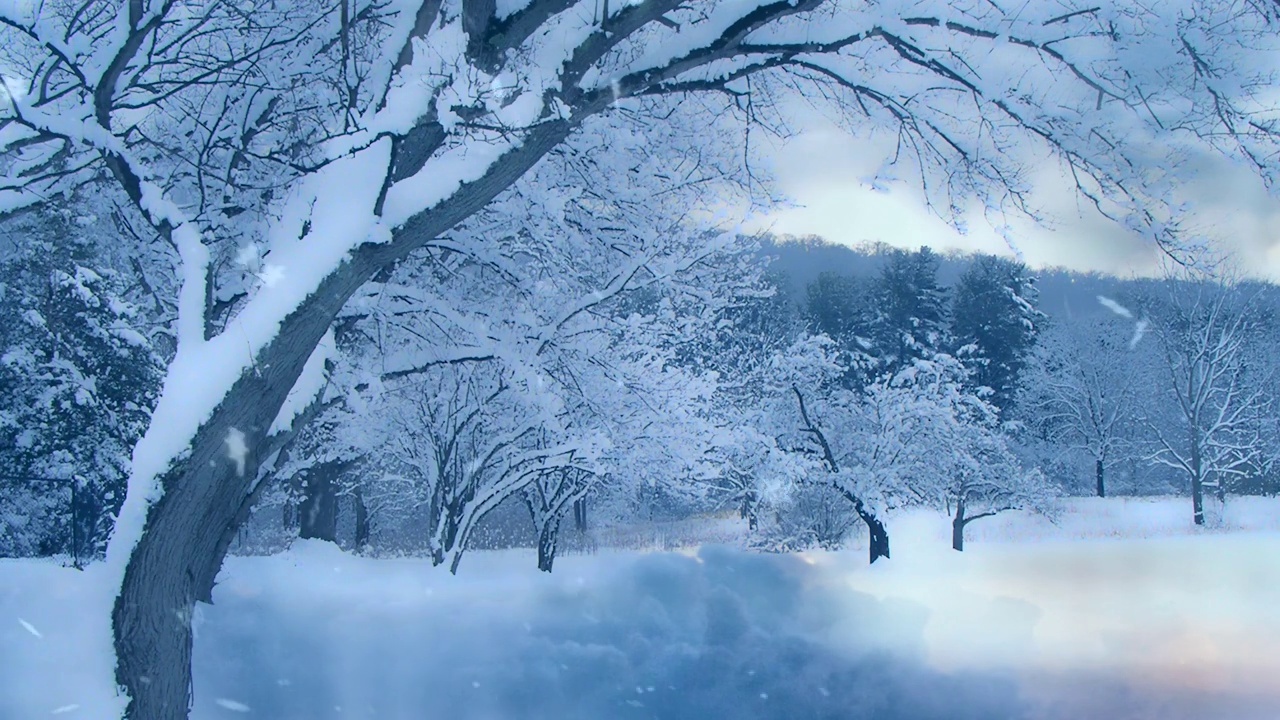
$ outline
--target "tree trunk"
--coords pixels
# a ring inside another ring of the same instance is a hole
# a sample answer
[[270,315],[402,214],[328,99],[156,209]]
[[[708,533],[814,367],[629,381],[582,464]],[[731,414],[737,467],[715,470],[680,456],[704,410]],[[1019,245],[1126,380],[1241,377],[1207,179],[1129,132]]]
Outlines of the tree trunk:
[[1197,477],[1193,477],[1192,483],[1193,517],[1194,524],[1200,526],[1205,525],[1203,486],[1201,479]]
[[889,548],[889,538],[884,524],[872,511],[868,510],[863,502],[854,494],[842,488],[837,488],[851,501],[857,514],[867,526],[869,537],[869,563],[873,564],[881,557],[888,559],[890,555]]
[[546,518],[545,523],[539,528],[538,551],[538,569],[548,573],[552,572],[552,566],[556,555],[560,517],[553,514]]
[[587,499],[584,497],[574,501],[573,508],[574,512],[575,528],[580,532],[585,532],[587,529]]
[[361,551],[367,546],[369,539],[369,526],[368,509],[363,499],[363,495],[358,484],[354,492],[355,515],[354,546],[357,552]]
[[[415,215],[396,231],[393,243],[361,246],[346,263],[325,278],[307,300],[281,322],[276,338],[258,353],[252,370],[241,376],[196,433],[185,456],[174,461],[158,481],[164,489],[162,497],[147,508],[143,532],[131,552],[112,615],[117,681],[131,697],[125,714],[132,720],[167,720],[187,717],[191,696],[191,631],[189,621],[195,600],[209,600],[215,578],[244,513],[261,459],[257,452],[306,363],[346,301],[378,270],[385,268],[476,213],[567,137],[583,118],[600,110],[593,107],[573,119],[543,123],[540,131],[483,175],[428,211]],[[228,432],[240,431],[249,450],[241,472],[226,458]]]
[[881,557],[888,559],[890,555],[888,534],[883,522],[872,513],[859,509],[858,513],[867,526],[869,534],[869,562],[873,563]]
[[835,487],[853,506],[857,515],[861,518],[868,528],[869,538],[869,562],[873,563],[881,557],[889,559],[890,555],[889,546],[889,539],[886,528],[882,521],[871,511],[866,506],[856,494],[836,484]]
[[740,505],[740,517],[748,520],[748,528],[750,532],[755,532],[758,528],[758,499],[754,491],[749,491],[743,495]]
[[1098,497],[1102,498],[1106,498],[1104,479],[1104,464],[1102,459],[1095,459],[1096,492]]
[[304,482],[304,497],[299,507],[300,524],[299,537],[306,539],[317,539],[336,543],[338,511],[337,481],[346,463],[328,462],[320,464],[309,470]]
[[[133,720],[166,720],[186,717],[190,706],[192,636],[190,622],[196,601],[209,601],[215,576],[236,529],[235,517],[257,471],[257,458],[247,458],[241,475],[226,456],[224,439],[231,428],[247,428],[254,438],[249,447],[255,447],[270,422],[257,408],[259,394],[233,391],[213,418],[197,434],[190,458],[176,464],[161,478],[166,492],[148,511],[146,528],[129,560],[121,590],[113,610],[117,680],[131,695],[126,715]],[[236,387],[260,384],[244,378]]]
[[952,546],[955,551],[963,552],[964,548],[964,528],[967,521],[965,517],[965,506],[963,498],[957,500],[955,516],[952,521]]
[[[112,613],[117,681],[130,694],[126,714],[131,720],[170,720],[187,717],[191,700],[192,615],[195,601],[210,602],[214,580],[242,520],[262,458],[258,455],[267,433],[309,357],[345,301],[371,273],[355,262],[342,267],[322,283],[315,294],[282,323],[279,335],[259,353],[254,370],[243,374],[193,437],[187,457],[174,461],[158,481],[165,491],[147,510],[144,529],[131,553]],[[248,451],[241,464],[228,457],[227,442],[233,432],[242,433]]]
[[1192,427],[1189,439],[1192,450],[1192,486],[1192,520],[1198,525],[1204,525],[1204,474],[1202,469],[1201,444],[1196,428]]

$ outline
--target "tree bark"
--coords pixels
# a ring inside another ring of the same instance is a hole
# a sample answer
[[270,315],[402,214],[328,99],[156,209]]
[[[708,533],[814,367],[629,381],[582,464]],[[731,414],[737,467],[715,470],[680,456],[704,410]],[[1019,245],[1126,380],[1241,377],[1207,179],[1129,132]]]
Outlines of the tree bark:
[[539,529],[538,550],[538,569],[545,572],[551,573],[557,549],[558,536],[560,517],[554,514],[549,516]]
[[[193,437],[188,455],[172,463],[158,480],[164,491],[160,499],[148,507],[142,534],[131,553],[112,613],[117,681],[131,697],[125,713],[132,720],[164,720],[187,717],[191,699],[191,615],[196,601],[209,601],[215,578],[244,513],[261,460],[258,451],[305,364],[347,299],[380,269],[391,265],[480,210],[565,138],[586,117],[608,106],[609,100],[602,94],[572,119],[547,122],[478,180],[466,184],[447,200],[403,223],[391,244],[362,246],[347,262],[325,278],[313,294],[283,321],[274,340],[259,352],[252,371],[246,372],[232,387]],[[241,473],[226,456],[226,440],[232,428],[242,433],[248,450]]]
[[758,500],[754,492],[749,492],[744,495],[740,504],[740,517],[748,520],[748,528],[750,532],[755,532],[758,528]]
[[354,545],[356,552],[360,552],[367,546],[369,539],[369,526],[368,509],[363,499],[363,495],[358,484],[354,493],[355,515]]
[[[325,280],[314,295],[283,321],[279,335],[260,352],[254,371],[246,372],[234,385],[193,438],[189,455],[174,462],[159,479],[164,491],[160,499],[148,508],[143,532],[131,554],[112,613],[117,681],[130,695],[126,716],[132,720],[168,720],[187,717],[191,700],[192,615],[196,601],[210,602],[215,577],[244,514],[262,457],[258,454],[270,427],[311,354],[344,303],[372,272],[366,265],[352,261]],[[242,433],[249,450],[241,468],[228,455],[226,442],[232,430]]]
[[1104,479],[1104,464],[1101,458],[1095,460],[1096,493],[1099,498],[1106,498]]
[[965,517],[965,506],[963,498],[959,498],[957,502],[955,515],[952,521],[952,546],[955,551],[963,552],[964,548],[964,528],[967,521]]
[[890,559],[889,538],[886,527],[873,511],[869,510],[859,497],[847,489],[836,484],[836,488],[853,506],[856,513],[867,527],[869,536],[869,563],[873,564],[880,558]]
[[1193,428],[1191,436],[1192,447],[1191,452],[1191,461],[1192,469],[1191,476],[1193,508],[1193,523],[1198,526],[1205,526],[1203,481],[1202,465],[1199,440]]
[[337,481],[346,463],[334,462],[327,462],[320,464],[309,470],[304,481],[304,497],[299,508],[300,521],[299,536],[304,539],[317,539],[336,543],[338,511]]
[[872,564],[882,557],[886,559],[890,559],[889,538],[885,526],[881,520],[872,513],[859,508],[858,513],[867,526],[869,534],[869,560]]
[[1197,477],[1192,480],[1193,520],[1194,524],[1200,526],[1205,525],[1204,498],[1202,481]]

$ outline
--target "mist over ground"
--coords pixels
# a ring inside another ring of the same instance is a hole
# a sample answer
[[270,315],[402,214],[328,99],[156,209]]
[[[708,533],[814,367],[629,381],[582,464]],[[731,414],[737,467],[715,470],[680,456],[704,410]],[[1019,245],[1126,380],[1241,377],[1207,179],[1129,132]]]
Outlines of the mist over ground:
[[[551,575],[537,571],[530,550],[471,553],[455,577],[423,560],[358,557],[320,541],[300,541],[278,556],[229,558],[215,590],[213,605],[197,605],[195,616],[195,719],[258,717],[278,719],[737,718],[1117,720],[1264,720],[1276,717],[1280,701],[1273,682],[1280,665],[1271,651],[1280,641],[1280,533],[1273,528],[1274,500],[1241,501],[1218,531],[1172,533],[1179,498],[1155,501],[1099,501],[1052,524],[1015,513],[978,525],[964,554],[948,549],[945,518],[923,513],[894,519],[894,558],[868,567],[864,549],[798,554],[757,554],[717,545],[679,552],[606,551],[561,557]],[[79,572],[50,561],[0,561],[1,718],[100,718],[116,709],[108,620],[112,597],[99,564]],[[1119,506],[1110,518],[1098,510],[1105,502]]]

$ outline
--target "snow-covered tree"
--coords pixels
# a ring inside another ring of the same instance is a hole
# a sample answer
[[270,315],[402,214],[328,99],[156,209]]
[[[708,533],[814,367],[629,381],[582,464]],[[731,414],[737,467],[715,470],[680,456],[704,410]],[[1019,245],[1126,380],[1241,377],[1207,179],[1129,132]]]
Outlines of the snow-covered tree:
[[[150,406],[158,393],[162,366],[147,335],[147,319],[127,298],[127,280],[96,256],[97,246],[77,218],[54,212],[44,212],[5,224],[3,243],[11,248],[0,266],[0,474],[58,479],[77,483],[72,518],[23,518],[27,539],[7,538],[4,544],[40,542],[41,537],[59,536],[53,545],[65,548],[78,541],[77,554],[101,554],[125,494],[131,448],[146,428]],[[30,489],[61,495],[64,486],[45,483]],[[4,517],[24,515],[19,507],[3,512]]]
[[1037,308],[1037,295],[1033,278],[1025,264],[997,256],[978,255],[953,288],[952,332],[960,356],[970,368],[973,384],[993,390],[990,401],[1003,412],[1012,406],[1019,378],[1035,339],[1042,315]]
[[[1180,162],[1192,163],[1207,147],[1246,161],[1268,178],[1274,174],[1276,138],[1266,57],[1278,43],[1270,14],[1225,3],[1187,0],[1184,13],[1126,3],[1037,5],[1008,10],[995,3],[848,4],[822,0],[729,2],[658,0],[610,5],[567,0],[293,3],[244,0],[71,0],[0,7],[0,212],[18,211],[100,178],[159,247],[172,248],[176,350],[148,431],[134,450],[129,492],[107,559],[124,578],[113,618],[120,681],[134,719],[180,715],[189,704],[191,629],[169,622],[175,611],[207,598],[260,471],[307,401],[294,387],[340,311],[362,287],[411,256],[449,247],[482,256],[502,255],[504,242],[487,233],[482,212],[570,137],[598,139],[595,152],[576,157],[561,186],[588,198],[593,174],[626,174],[647,145],[637,128],[677,128],[659,148],[714,155],[733,127],[781,128],[787,92],[832,99],[848,126],[897,133],[900,162],[914,164],[930,205],[957,222],[975,194],[994,209],[1026,210],[1025,164],[1052,152],[1085,196],[1103,211],[1172,249],[1180,241],[1167,200]],[[667,188],[701,181],[679,175],[648,178],[651,199]],[[1157,146],[1163,173],[1148,172]]]
[[[901,401],[917,403],[917,415],[921,428],[915,442],[923,446],[924,483],[917,479],[909,489],[919,495],[938,494],[952,519],[952,548],[963,552],[965,528],[972,522],[1010,510],[1028,510],[1045,514],[1051,510],[1055,491],[1038,468],[1026,466],[1013,450],[1009,429],[1000,422],[998,410],[986,400],[986,388],[975,392],[967,381],[968,371],[954,358],[940,354],[929,361],[919,361],[896,383],[912,392]],[[936,486],[931,487],[928,479],[935,479]]]
[[1134,332],[1141,318],[1126,322],[1119,318],[1093,315],[1080,318],[1064,318],[1047,326],[1038,340],[1021,381],[1018,414],[1034,431],[1053,445],[1082,453],[1091,461],[1095,491],[1098,497],[1106,497],[1106,471],[1121,460],[1126,449],[1133,450],[1135,427],[1139,402],[1137,374],[1145,365],[1148,343],[1139,347],[1142,338]]
[[[889,555],[888,534],[883,517],[891,510],[914,506],[945,508],[953,517],[953,547],[963,549],[963,529],[972,521],[1013,509],[1044,510],[1052,494],[1039,471],[1024,468],[1012,451],[996,410],[984,397],[990,390],[973,388],[963,363],[948,355],[937,354],[885,375],[859,393],[828,385],[805,391],[798,380],[790,386],[798,409],[799,441],[793,449],[819,459],[825,473],[817,475],[846,499],[870,530],[871,562]],[[823,338],[808,342],[811,360],[822,360]]]
[[1205,492],[1210,489],[1220,502],[1224,500],[1227,481],[1252,472],[1268,452],[1263,420],[1271,412],[1270,379],[1256,374],[1251,360],[1257,338],[1255,297],[1230,280],[1181,269],[1168,280],[1164,297],[1152,308],[1155,332],[1165,364],[1163,389],[1174,403],[1177,427],[1167,429],[1150,422],[1159,446],[1152,459],[1183,472],[1189,481],[1193,505],[1193,520],[1196,525],[1205,525]]
[[842,382],[849,387],[862,387],[871,381],[878,368],[873,361],[872,351],[875,346],[871,338],[873,324],[876,318],[875,299],[872,284],[862,278],[830,272],[822,272],[806,289],[806,316],[809,332],[814,335],[823,335],[834,341],[841,362],[846,369]]
[[745,292],[722,309],[706,339],[686,361],[692,366],[714,372],[717,379],[712,405],[712,422],[715,427],[708,460],[714,469],[707,481],[718,504],[735,507],[752,532],[758,529],[762,505],[769,486],[777,483],[779,451],[773,429],[769,400],[776,389],[776,360],[803,332],[799,310],[779,288],[779,279],[766,277],[754,292]]
[[[722,304],[734,302],[739,288],[755,286],[757,269],[739,264],[752,250],[751,240],[728,233],[720,238],[613,234],[604,253],[597,235],[572,232],[542,236],[536,225],[521,227],[519,264],[506,265],[459,255],[414,269],[408,266],[351,303],[345,316],[357,341],[334,376],[347,393],[330,391],[335,405],[318,426],[325,434],[306,456],[313,466],[335,462],[329,458],[365,457],[360,493],[374,525],[388,525],[391,511],[403,523],[428,526],[424,545],[434,561],[456,568],[480,520],[508,498],[521,497],[529,505],[540,540],[539,566],[551,569],[560,522],[573,506],[606,484],[656,483],[668,490],[702,458],[708,438],[700,412],[715,381],[704,368],[688,367],[689,348],[702,346]],[[434,296],[472,297],[471,308],[439,307]],[[522,292],[511,282],[525,274],[539,278],[536,295]],[[315,469],[296,465],[289,472],[315,474]],[[431,295],[414,289],[433,286]]]
[[927,358],[945,349],[948,344],[948,310],[945,291],[938,283],[939,259],[927,246],[913,253],[895,249],[890,253],[887,262],[873,283],[872,292],[874,317],[870,327],[870,335],[883,372],[894,373],[922,358]]

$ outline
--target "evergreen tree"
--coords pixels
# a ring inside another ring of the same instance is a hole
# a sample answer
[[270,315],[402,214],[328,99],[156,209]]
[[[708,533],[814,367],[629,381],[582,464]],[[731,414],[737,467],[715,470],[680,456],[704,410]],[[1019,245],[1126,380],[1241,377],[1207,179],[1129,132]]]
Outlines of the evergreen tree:
[[869,351],[875,346],[870,336],[874,317],[872,284],[855,276],[832,273],[823,273],[807,287],[806,316],[812,333],[826,335],[835,342],[840,363],[849,369],[841,380],[848,387],[862,388],[871,382],[874,371],[874,359]]
[[1023,263],[991,255],[979,255],[961,277],[954,289],[952,312],[952,333],[957,354],[969,368],[974,385],[992,389],[991,403],[1001,411],[1007,411],[1013,402],[1020,375],[1033,344],[1043,315],[1037,308],[1038,297],[1034,278]]
[[931,357],[945,347],[947,332],[946,292],[938,283],[939,258],[927,246],[914,253],[895,249],[873,284],[871,295],[874,301],[874,316],[869,330],[884,372],[892,374],[920,359]]
[[160,384],[162,365],[149,340],[138,330],[144,319],[123,297],[126,285],[118,275],[96,263],[91,244],[69,218],[48,212],[33,220],[7,226],[9,252],[0,265],[0,474],[66,479],[77,484],[74,530],[58,512],[41,519],[39,509],[53,510],[51,497],[67,486],[47,483],[32,489],[44,495],[21,506],[5,508],[9,530],[0,529],[1,543],[41,553],[68,547],[69,534],[79,538],[81,552],[101,553],[124,496],[132,447],[143,432]]

